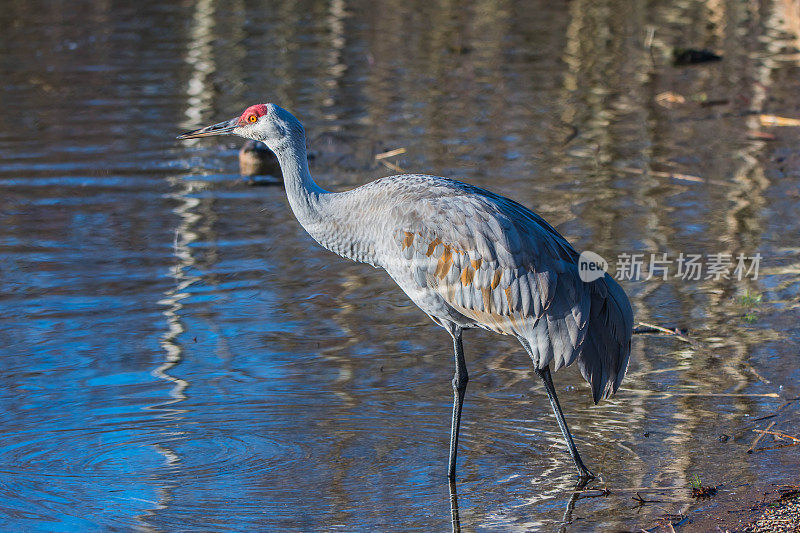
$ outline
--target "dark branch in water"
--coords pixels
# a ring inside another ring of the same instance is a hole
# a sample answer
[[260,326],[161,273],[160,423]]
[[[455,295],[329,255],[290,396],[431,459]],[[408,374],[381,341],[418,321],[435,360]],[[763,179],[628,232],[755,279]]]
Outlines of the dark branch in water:
[[692,345],[693,347],[698,348],[702,347],[700,342],[687,336],[688,330],[686,329],[681,329],[677,327],[669,328],[643,322],[639,322],[637,327],[634,327],[633,334],[661,334],[674,336],[679,339]]
[[660,503],[663,501],[661,500],[647,500],[642,497],[637,490],[635,497],[634,495],[632,498],[634,501],[638,502],[639,506],[642,506],[648,503]]

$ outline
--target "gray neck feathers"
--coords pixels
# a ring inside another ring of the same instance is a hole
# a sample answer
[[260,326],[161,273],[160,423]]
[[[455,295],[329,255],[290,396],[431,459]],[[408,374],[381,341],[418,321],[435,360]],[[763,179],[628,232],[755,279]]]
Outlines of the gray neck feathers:
[[361,262],[373,264],[374,246],[366,237],[360,214],[356,205],[352,205],[352,192],[336,193],[324,190],[316,184],[309,171],[303,133],[289,137],[285,143],[275,149],[282,170],[287,197],[292,211],[305,230],[321,245],[339,255]]

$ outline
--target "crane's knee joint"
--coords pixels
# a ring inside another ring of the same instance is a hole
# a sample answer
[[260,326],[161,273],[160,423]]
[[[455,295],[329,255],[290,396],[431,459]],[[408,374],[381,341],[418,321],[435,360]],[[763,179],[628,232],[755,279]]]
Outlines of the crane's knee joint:
[[462,392],[466,390],[468,381],[469,381],[469,377],[465,375],[461,376],[455,375],[452,381],[453,390],[457,391]]

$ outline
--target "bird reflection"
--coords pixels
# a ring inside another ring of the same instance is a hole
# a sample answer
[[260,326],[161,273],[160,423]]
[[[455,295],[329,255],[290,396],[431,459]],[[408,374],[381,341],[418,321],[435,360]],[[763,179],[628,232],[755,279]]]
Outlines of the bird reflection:
[[451,512],[451,524],[453,533],[460,533],[461,530],[458,504],[457,487],[455,480],[451,479],[449,481],[450,506]]
[[[569,497],[560,527],[558,528],[559,533],[567,531],[567,527],[571,524],[573,520],[572,516],[576,503],[582,499],[604,497],[609,495],[609,491],[603,488],[593,489],[587,489],[590,484],[597,483],[597,479],[581,479],[575,485]],[[460,533],[461,529],[457,488],[457,482],[454,480],[449,480],[449,490],[452,533]]]
[[599,489],[595,491],[586,490],[586,487],[596,480],[580,480],[575,486],[573,491],[569,498],[565,512],[563,516],[562,523],[558,530],[561,533],[567,531],[567,526],[573,522],[572,515],[576,504],[578,500],[588,498],[603,497],[609,494],[607,490],[603,489]]

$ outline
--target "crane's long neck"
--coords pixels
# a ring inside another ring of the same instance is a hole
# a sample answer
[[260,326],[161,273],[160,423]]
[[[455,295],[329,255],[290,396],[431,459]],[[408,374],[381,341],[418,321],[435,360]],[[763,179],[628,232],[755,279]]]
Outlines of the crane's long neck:
[[313,179],[309,171],[305,146],[304,139],[293,142],[288,142],[274,151],[280,164],[283,175],[285,188],[290,205],[296,217],[303,227],[310,233],[308,226],[312,226],[321,222],[326,215],[325,210],[327,203],[323,197],[332,193],[319,187]]
[[358,261],[374,264],[371,256],[375,248],[364,237],[359,213],[348,209],[342,205],[347,203],[344,193],[336,193],[324,190],[313,179],[309,171],[304,137],[286,143],[275,151],[282,170],[286,192],[292,211],[305,230],[321,245],[339,255]]

